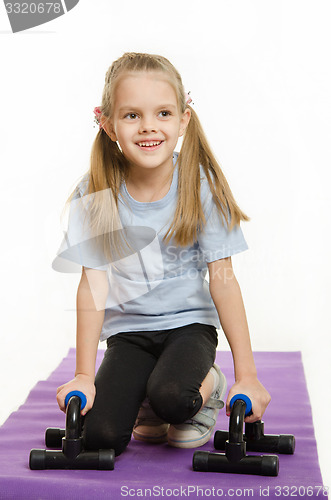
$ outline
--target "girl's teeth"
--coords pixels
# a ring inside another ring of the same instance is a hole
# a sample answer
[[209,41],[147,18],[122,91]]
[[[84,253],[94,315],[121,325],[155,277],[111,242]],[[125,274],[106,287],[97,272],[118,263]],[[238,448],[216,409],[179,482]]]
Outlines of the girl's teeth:
[[139,143],[138,142],[139,146],[144,147],[150,147],[159,145],[162,142],[160,141],[156,142],[147,142],[149,143],[143,142]]

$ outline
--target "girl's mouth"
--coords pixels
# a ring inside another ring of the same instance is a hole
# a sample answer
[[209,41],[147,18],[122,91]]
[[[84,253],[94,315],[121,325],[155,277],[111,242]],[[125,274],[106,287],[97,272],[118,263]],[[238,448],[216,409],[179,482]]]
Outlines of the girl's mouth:
[[141,141],[136,144],[140,147],[139,148],[145,151],[153,151],[157,149],[162,145],[163,141]]

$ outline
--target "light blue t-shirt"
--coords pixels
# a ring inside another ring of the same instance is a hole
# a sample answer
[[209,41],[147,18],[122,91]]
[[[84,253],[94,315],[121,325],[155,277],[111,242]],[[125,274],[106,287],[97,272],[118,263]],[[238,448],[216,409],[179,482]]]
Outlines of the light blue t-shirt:
[[[65,241],[60,250],[57,262],[53,267],[69,273],[73,264],[107,271],[109,287],[104,320],[100,340],[104,340],[119,332],[164,330],[198,322],[219,327],[219,320],[217,312],[210,295],[208,282],[206,281],[207,263],[231,256],[248,248],[239,225],[229,232],[214,203],[207,179],[201,168],[201,199],[206,221],[203,231],[199,233],[196,244],[185,247],[178,247],[173,243],[165,244],[163,238],[167,231],[174,215],[177,199],[178,170],[175,166],[171,185],[168,192],[162,199],[151,202],[140,202],[132,198],[128,192],[125,183],[122,184],[118,204],[118,211],[123,228],[127,230],[133,251],[128,255],[112,264],[108,264],[105,258],[88,244],[89,240],[83,229],[83,211],[72,209]],[[173,160],[175,165],[179,153],[174,153]],[[80,188],[80,196],[84,195],[83,183]]]

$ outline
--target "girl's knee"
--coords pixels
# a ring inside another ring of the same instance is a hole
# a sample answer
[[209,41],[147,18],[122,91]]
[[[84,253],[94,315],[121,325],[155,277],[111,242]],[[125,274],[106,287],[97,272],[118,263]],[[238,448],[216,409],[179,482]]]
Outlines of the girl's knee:
[[179,424],[184,422],[190,418],[198,412],[202,404],[202,398],[199,392],[195,392],[191,390],[181,388],[177,383],[166,383],[161,386],[155,387],[150,386],[147,391],[151,406],[156,414],[167,423],[174,424]]
[[116,432],[103,423],[103,425],[95,428],[91,428],[91,426],[84,426],[83,436],[85,449],[90,450],[109,449],[113,449],[116,456],[120,455],[124,451],[131,439],[131,434],[127,435],[124,435],[119,432]]

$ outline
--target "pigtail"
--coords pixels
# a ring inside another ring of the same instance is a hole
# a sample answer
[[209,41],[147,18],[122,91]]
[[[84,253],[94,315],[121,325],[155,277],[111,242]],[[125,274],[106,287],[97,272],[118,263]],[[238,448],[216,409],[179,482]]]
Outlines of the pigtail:
[[207,178],[214,201],[225,222],[230,230],[242,221],[248,221],[249,217],[241,211],[235,200],[228,183],[210,147],[198,117],[192,107],[188,106],[191,112],[190,121],[186,130],[178,160],[178,201],[173,222],[166,236],[168,242],[172,236],[177,244],[185,246],[196,241],[198,232],[203,229],[205,218],[200,197],[200,164]]
[[112,141],[102,127],[100,129],[94,141],[91,152],[89,176],[89,193],[91,193],[110,188],[112,192],[117,205],[120,186],[126,172],[127,163],[116,142]]
[[197,238],[198,232],[202,229],[205,219],[200,196],[200,141],[195,139],[199,136],[198,129],[198,123],[194,118],[195,113],[190,107],[192,115],[186,130],[182,146],[178,158],[178,199],[173,221],[168,231],[165,236],[165,239],[168,243],[172,237],[177,244],[181,246],[185,246],[194,242]]
[[118,199],[120,187],[127,167],[126,161],[116,142],[113,142],[101,127],[92,146],[90,162],[90,168],[88,176],[88,195],[86,203],[88,206],[88,230],[90,235],[93,235],[97,247],[102,250],[105,257],[106,262],[114,262],[128,253],[128,246],[125,240],[118,211]]
[[84,233],[82,241],[86,241],[93,248],[98,259],[99,265],[106,265],[112,263],[116,269],[116,261],[130,255],[135,251],[130,244],[126,236],[126,231],[121,222],[118,210],[119,191],[127,169],[127,162],[116,142],[112,141],[104,130],[100,128],[92,145],[89,170],[71,194],[66,203],[66,209],[73,200],[79,200],[80,215],[83,217],[82,221]]

